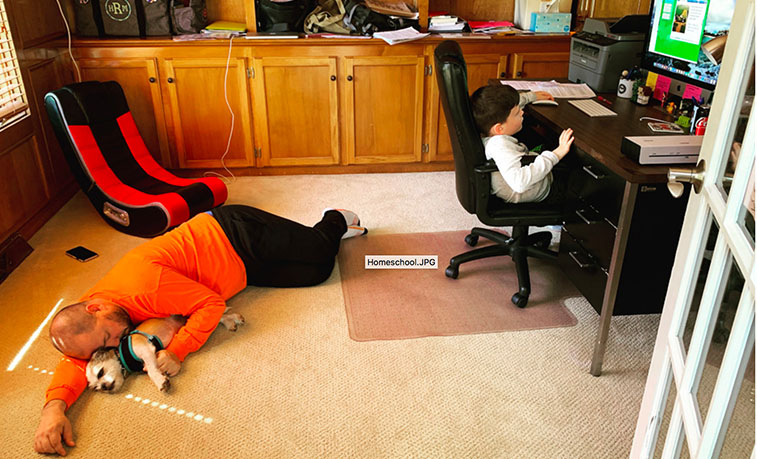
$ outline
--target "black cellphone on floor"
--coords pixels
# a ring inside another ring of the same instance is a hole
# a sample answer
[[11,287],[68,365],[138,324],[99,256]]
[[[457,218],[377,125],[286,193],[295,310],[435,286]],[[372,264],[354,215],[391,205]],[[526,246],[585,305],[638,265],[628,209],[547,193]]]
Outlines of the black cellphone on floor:
[[82,246],[77,246],[77,247],[67,250],[66,253],[69,256],[78,260],[78,261],[85,262],[95,258],[99,255],[95,252],[90,250]]

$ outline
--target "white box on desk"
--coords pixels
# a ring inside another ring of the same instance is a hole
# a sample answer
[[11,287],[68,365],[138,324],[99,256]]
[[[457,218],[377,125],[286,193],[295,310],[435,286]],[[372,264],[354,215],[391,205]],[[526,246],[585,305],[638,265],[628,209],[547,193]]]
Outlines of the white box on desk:
[[696,163],[698,158],[704,136],[684,135],[658,135],[656,136],[628,136],[623,138],[621,145],[621,152],[641,165],[666,164]]

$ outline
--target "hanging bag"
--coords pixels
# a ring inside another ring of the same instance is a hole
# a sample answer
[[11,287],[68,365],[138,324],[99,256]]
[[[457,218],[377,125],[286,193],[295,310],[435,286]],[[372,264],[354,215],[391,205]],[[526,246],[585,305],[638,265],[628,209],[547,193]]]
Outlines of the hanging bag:
[[287,1],[257,0],[256,7],[257,28],[258,32],[303,32],[305,18],[313,9],[315,5],[313,0],[291,0]]
[[77,30],[79,35],[86,36],[98,36],[102,38],[114,36],[136,36],[143,37],[150,36],[171,35],[170,0],[74,0]]
[[312,12],[307,16],[304,26],[305,32],[310,33],[320,33],[325,32],[339,34],[350,34],[350,30],[343,22],[346,11],[342,0],[321,0]]
[[198,33],[207,23],[205,0],[74,0],[77,33],[82,36],[96,36],[101,38],[125,36],[135,37],[164,36],[175,34]]

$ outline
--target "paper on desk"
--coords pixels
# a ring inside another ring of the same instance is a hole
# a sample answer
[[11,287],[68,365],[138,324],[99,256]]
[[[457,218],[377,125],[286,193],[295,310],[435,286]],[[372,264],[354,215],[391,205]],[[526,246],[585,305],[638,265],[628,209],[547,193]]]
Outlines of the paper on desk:
[[429,35],[429,33],[420,33],[412,27],[408,27],[406,28],[394,31],[376,32],[373,35],[374,38],[379,38],[391,45],[404,42],[421,39]]
[[501,84],[509,85],[518,90],[544,91],[549,93],[556,98],[592,98],[597,96],[590,87],[584,83],[559,83],[553,80],[549,81],[508,80],[500,80]]

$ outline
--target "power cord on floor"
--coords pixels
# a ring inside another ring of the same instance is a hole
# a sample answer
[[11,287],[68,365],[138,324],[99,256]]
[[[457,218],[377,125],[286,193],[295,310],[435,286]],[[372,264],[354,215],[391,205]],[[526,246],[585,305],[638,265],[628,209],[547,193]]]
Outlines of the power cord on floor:
[[229,45],[225,71],[224,78],[224,96],[225,102],[231,116],[231,125],[227,143],[226,149],[221,158],[221,164],[231,177],[231,179],[223,175],[213,171],[207,171],[202,175],[206,177],[213,176],[217,176],[227,184],[234,183],[236,179],[235,175],[229,170],[225,163],[225,158],[228,154],[230,150],[230,146],[234,130],[235,115],[228,99],[227,82],[234,35],[232,34],[229,38]]

